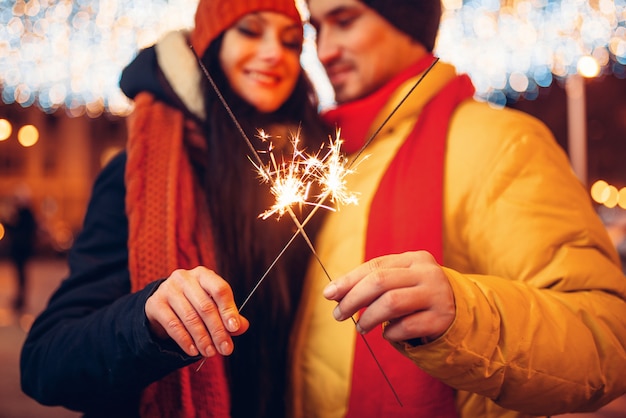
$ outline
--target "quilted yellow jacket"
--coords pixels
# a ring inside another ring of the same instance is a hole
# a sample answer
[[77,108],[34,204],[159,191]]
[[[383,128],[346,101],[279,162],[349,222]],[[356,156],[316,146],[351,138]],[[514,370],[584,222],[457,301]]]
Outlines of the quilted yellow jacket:
[[[456,319],[442,338],[421,347],[397,345],[415,364],[457,390],[457,403],[461,418],[518,418],[597,409],[626,391],[626,283],[616,251],[593,208],[588,193],[572,172],[567,157],[544,125],[531,116],[509,109],[495,109],[484,103],[468,99],[454,113],[448,136],[444,183],[444,266],[455,295]],[[293,341],[293,417],[342,417],[348,399],[355,331],[353,322],[334,322],[331,313],[335,303],[324,300],[320,290],[329,282],[316,261],[311,264]],[[439,62],[376,138],[347,186],[361,195],[360,203],[329,214],[315,246],[326,270],[335,278],[363,262],[365,221],[372,192],[391,158],[414,123],[424,103],[454,75],[454,68]],[[409,79],[372,124],[373,131],[415,81]]]

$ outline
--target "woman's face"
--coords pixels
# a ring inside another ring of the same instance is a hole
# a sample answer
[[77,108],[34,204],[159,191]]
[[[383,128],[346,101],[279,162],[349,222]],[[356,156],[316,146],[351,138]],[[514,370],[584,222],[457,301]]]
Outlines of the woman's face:
[[246,14],[224,33],[223,41],[219,55],[220,64],[233,90],[246,101],[261,112],[274,112],[285,102],[292,92],[300,74],[300,57],[303,35],[302,25],[280,13],[265,11]]

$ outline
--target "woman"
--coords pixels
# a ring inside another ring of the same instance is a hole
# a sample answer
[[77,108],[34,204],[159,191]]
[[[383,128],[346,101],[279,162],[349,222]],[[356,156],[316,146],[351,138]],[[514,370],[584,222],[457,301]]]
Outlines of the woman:
[[85,412],[85,416],[214,417],[283,417],[287,346],[295,306],[299,301],[304,263],[311,253],[298,238],[247,303],[242,317],[237,309],[295,231],[293,222],[286,216],[277,221],[258,219],[272,201],[267,185],[261,185],[250,161],[250,150],[203,70],[208,72],[256,149],[268,148],[255,134],[259,128],[272,135],[276,147],[290,155],[288,134],[299,132],[307,148],[317,150],[323,137],[312,90],[299,64],[303,35],[300,18],[292,0],[201,0],[197,9],[195,29],[188,36],[179,32],[164,37],[156,46],[142,51],[122,75],[121,86],[137,106],[130,119],[128,149],[104,169],[95,185],[82,232],[69,255],[70,274],[34,324],[22,350],[22,389],[43,404],[58,405]]

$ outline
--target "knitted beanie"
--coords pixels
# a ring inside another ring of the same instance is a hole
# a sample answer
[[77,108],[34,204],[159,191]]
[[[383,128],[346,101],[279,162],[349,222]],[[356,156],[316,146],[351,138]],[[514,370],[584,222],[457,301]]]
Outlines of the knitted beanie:
[[199,56],[202,56],[212,41],[243,16],[249,13],[259,11],[272,11],[281,13],[299,22],[301,21],[301,17],[295,5],[295,0],[200,0],[196,11],[195,20],[195,27],[192,31],[190,37],[191,44]]
[[441,17],[441,0],[361,0],[364,4],[373,9],[394,26],[401,31],[409,35],[420,43],[429,51],[433,51]]

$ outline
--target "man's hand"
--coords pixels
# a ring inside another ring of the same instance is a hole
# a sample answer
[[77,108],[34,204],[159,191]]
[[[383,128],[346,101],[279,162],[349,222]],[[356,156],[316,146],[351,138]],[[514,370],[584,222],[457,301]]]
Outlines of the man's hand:
[[326,286],[323,293],[326,298],[339,302],[333,313],[335,319],[341,321],[349,318],[364,308],[357,322],[357,332],[367,333],[380,324],[387,322],[383,335],[387,340],[400,342],[420,338],[431,341],[444,334],[455,318],[455,303],[452,288],[443,270],[429,252],[417,251],[378,257],[365,263]]

